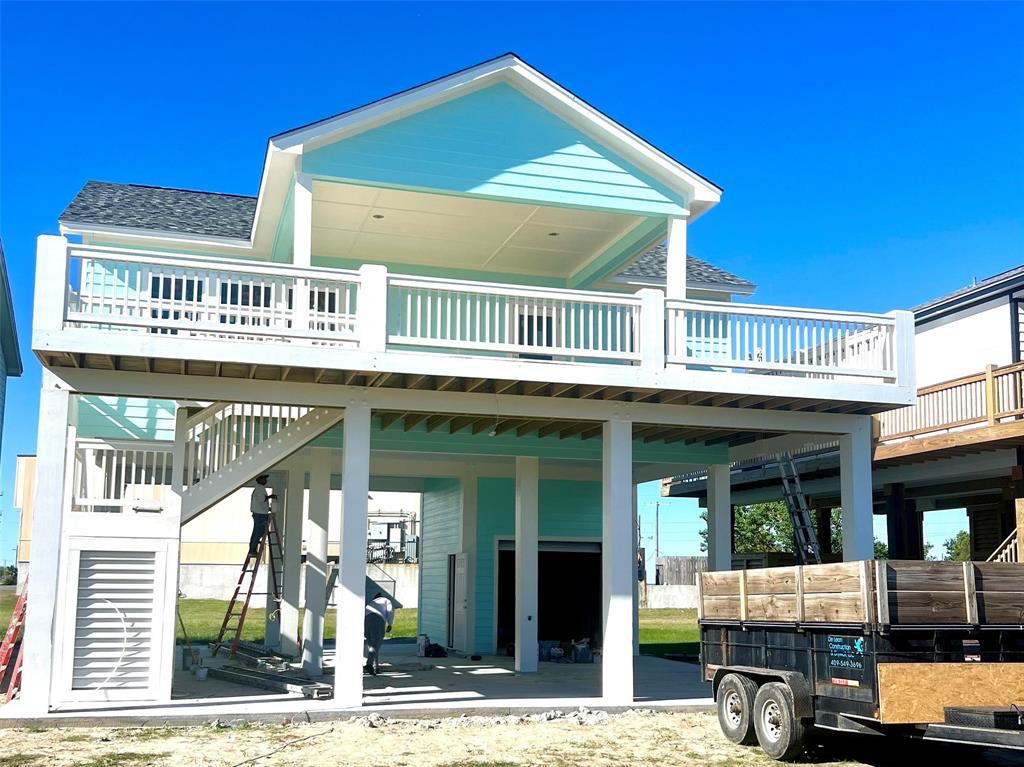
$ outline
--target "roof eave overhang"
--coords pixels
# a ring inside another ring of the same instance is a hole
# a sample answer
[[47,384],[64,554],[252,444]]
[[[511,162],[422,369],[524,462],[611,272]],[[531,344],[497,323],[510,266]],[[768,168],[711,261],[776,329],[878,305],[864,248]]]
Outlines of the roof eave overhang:
[[[712,292],[726,293],[732,295],[749,296],[754,294],[757,286],[750,284],[737,285],[726,283],[716,283],[687,280],[687,289]],[[620,274],[608,279],[609,283],[642,287],[648,287],[665,288],[665,282],[664,278],[633,276],[629,276]]]
[[951,298],[939,301],[913,310],[916,324],[926,323],[998,298],[1007,297],[1024,287],[1024,275],[1016,274],[1001,280],[975,288]]
[[130,239],[172,241],[186,243],[193,245],[209,245],[219,247],[227,247],[251,250],[253,245],[252,238],[236,238],[208,235],[156,230],[149,230],[137,228],[100,225],[89,223],[59,220],[61,235],[101,236],[108,235]]

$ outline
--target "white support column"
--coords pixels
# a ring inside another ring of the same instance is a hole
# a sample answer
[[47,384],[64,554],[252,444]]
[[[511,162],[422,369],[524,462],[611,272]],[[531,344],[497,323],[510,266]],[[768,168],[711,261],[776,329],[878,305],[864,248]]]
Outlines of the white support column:
[[[284,575],[283,562],[281,562],[281,573],[273,573],[273,563],[268,554],[266,565],[265,580],[266,604],[264,618],[264,646],[271,648],[280,649],[281,637],[281,612],[284,604],[275,603],[273,591],[276,578],[280,596],[281,585]],[[284,472],[277,471],[272,473],[268,484],[270,489],[277,497],[271,504],[271,512],[283,546],[284,513],[283,504],[285,497]]]
[[717,464],[708,466],[707,493],[708,537],[708,567],[710,571],[730,570],[732,566],[732,525],[730,469],[728,464]]
[[361,351],[380,352],[385,351],[387,338],[387,306],[388,292],[387,288],[388,274],[386,267],[381,265],[363,264],[360,269],[359,295],[357,305],[356,331],[359,337],[359,347]]
[[639,539],[640,535],[638,512],[638,499],[637,495],[638,485],[633,484],[631,494],[632,498],[633,548],[634,573],[633,584],[633,654],[635,658],[640,655],[639,636],[640,585],[638,578],[639,572],[639,554],[640,544]]
[[861,416],[860,427],[851,433],[840,435],[840,474],[843,540],[843,561],[867,560],[874,558],[871,424],[870,416]]
[[668,221],[666,268],[666,297],[673,299],[685,299],[687,286],[686,264],[687,254],[687,217],[670,217]]
[[657,375],[663,374],[666,363],[666,317],[665,296],[662,291],[654,289],[642,289],[636,293],[641,301],[640,324],[638,341],[641,355],[640,366],[646,372]]
[[303,626],[302,666],[304,671],[311,676],[322,676],[324,622],[326,609],[326,601],[328,534],[330,480],[330,448],[311,448],[311,459],[305,579],[305,608]]
[[76,399],[44,368],[42,375],[37,440],[36,490],[32,525],[32,553],[29,564],[29,586],[31,590],[24,630],[23,678],[21,694],[22,710],[27,715],[37,716],[47,713],[49,703],[55,652],[70,653],[72,648],[54,646],[54,627],[58,585],[62,576],[61,568],[67,565],[60,558],[65,491],[66,458],[76,437]]
[[603,603],[602,696],[606,705],[632,705],[633,699],[633,586],[636,582],[636,560],[634,554],[632,512],[632,423],[627,421],[611,421],[603,423],[602,438],[602,581]]
[[362,704],[363,685],[366,554],[369,477],[371,412],[364,402],[347,406],[344,422],[342,484],[341,542],[337,598],[337,633],[335,663],[334,698],[336,704],[345,707],[356,707]]
[[515,597],[515,671],[523,673],[536,672],[538,668],[538,638],[537,623],[538,601],[538,578],[539,458],[518,456],[515,460],[515,554],[516,572]]
[[293,466],[288,469],[285,493],[285,505],[283,535],[283,570],[282,599],[280,621],[280,652],[286,656],[293,657],[299,655],[298,638],[298,617],[300,604],[301,562],[305,491],[305,468]]
[[[293,265],[301,267],[310,267],[312,252],[312,180],[311,175],[299,172],[295,176],[293,191]],[[294,316],[294,324],[296,328],[303,329],[308,328],[309,296],[309,280],[298,277],[295,281],[295,294],[293,298]]]
[[477,548],[477,513],[478,477],[475,468],[470,468],[460,478],[461,502],[460,551],[465,557],[465,583],[464,604],[456,604],[456,648],[469,653],[475,652],[475,579]]

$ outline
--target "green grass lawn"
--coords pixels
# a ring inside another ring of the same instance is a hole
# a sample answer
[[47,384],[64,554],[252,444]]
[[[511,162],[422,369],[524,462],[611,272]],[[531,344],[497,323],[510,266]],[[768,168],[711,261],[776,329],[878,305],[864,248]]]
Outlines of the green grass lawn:
[[[227,601],[217,600],[186,599],[179,602],[180,614],[189,638],[193,644],[199,645],[214,641],[221,626],[227,607]],[[417,609],[402,608],[397,610],[392,631],[388,636],[396,638],[415,637],[417,624]],[[242,636],[244,640],[259,641],[263,639],[265,614],[262,608],[248,610]],[[331,639],[335,638],[336,620],[336,610],[330,609],[326,617],[325,637]],[[180,644],[184,641],[180,623],[176,632]],[[300,610],[300,623],[303,618]]]
[[699,647],[699,633],[695,609],[641,609],[639,618],[640,654],[662,656],[669,654],[697,654]]
[[[661,656],[670,653],[696,654],[698,649],[698,630],[696,624],[696,611],[692,609],[641,609],[640,614],[640,649],[642,654]],[[190,639],[195,645],[208,643],[216,639],[227,605],[227,601],[190,599],[180,601],[180,612]],[[417,626],[417,609],[403,608],[396,611],[391,638],[415,638]],[[264,609],[250,609],[243,632],[243,638],[252,641],[262,640],[264,623]],[[5,629],[16,600],[13,590],[0,591],[0,634]],[[325,636],[331,638],[335,637],[336,613],[331,609],[326,618]],[[180,625],[177,632],[179,643],[184,641]]]

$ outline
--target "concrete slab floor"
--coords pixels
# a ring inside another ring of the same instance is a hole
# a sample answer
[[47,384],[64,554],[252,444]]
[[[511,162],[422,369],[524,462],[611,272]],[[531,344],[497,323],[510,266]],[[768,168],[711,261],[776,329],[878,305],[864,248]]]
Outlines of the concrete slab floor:
[[[601,664],[566,664],[542,663],[537,674],[516,674],[511,657],[484,656],[479,662],[456,657],[437,659],[416,657],[413,644],[386,643],[381,654],[381,673],[376,677],[365,676],[362,708],[336,708],[331,700],[310,700],[297,693],[274,692],[214,678],[199,681],[188,671],[177,670],[170,704],[90,703],[65,708],[29,722],[18,714],[19,700],[0,708],[0,728],[30,724],[89,725],[196,724],[237,719],[268,722],[315,721],[364,715],[371,712],[408,716],[446,716],[473,713],[532,712],[583,707],[611,709],[600,704]],[[634,659],[635,707],[670,709],[703,710],[712,707],[710,684],[699,680],[699,666],[640,655]],[[324,653],[328,672],[333,660],[333,651]],[[329,673],[322,681],[332,681]]]

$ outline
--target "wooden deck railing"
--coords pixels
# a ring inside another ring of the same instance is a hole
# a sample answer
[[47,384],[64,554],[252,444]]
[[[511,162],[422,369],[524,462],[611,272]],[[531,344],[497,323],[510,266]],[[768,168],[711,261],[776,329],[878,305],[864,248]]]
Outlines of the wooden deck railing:
[[1001,367],[989,366],[983,372],[936,384],[919,389],[916,405],[885,412],[878,416],[879,428],[878,441],[885,442],[975,426],[990,425],[1020,418],[1024,413],[1024,362]]

